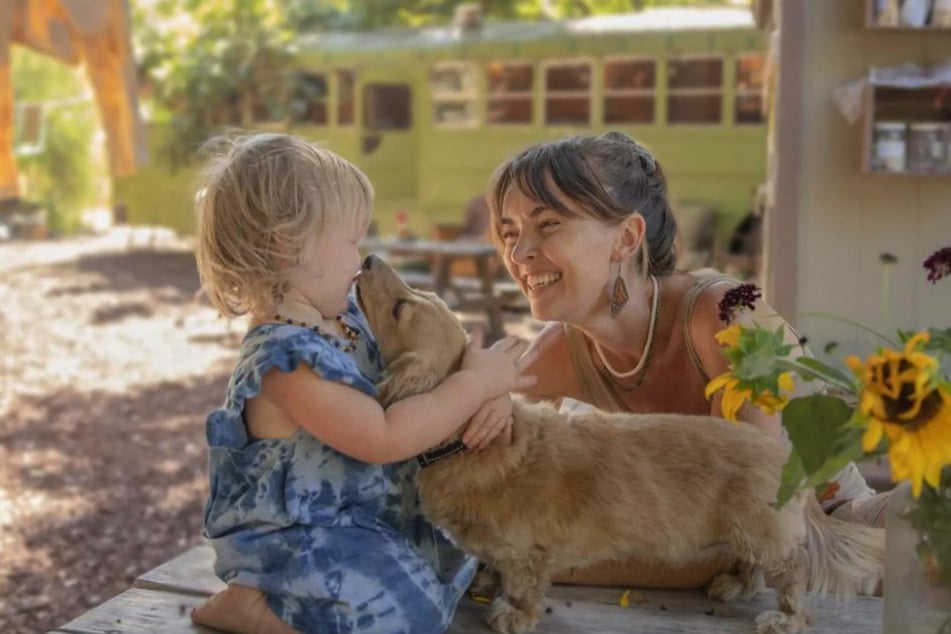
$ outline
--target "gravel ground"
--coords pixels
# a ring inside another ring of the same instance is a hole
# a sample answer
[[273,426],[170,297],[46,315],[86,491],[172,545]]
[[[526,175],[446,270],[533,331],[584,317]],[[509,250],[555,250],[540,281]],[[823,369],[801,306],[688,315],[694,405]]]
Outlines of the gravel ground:
[[199,542],[202,503],[207,489],[203,423],[206,413],[220,402],[244,324],[223,320],[207,304],[196,301],[198,280],[189,246],[169,235],[159,235],[154,247],[145,248],[143,239],[129,248],[128,233],[114,231],[105,235],[53,241],[0,243],[0,633],[46,632],[126,589],[138,575]]

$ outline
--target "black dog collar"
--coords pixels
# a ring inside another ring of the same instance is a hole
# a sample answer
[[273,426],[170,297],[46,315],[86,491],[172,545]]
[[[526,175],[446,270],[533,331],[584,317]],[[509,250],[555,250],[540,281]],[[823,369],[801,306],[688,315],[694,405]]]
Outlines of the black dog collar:
[[466,449],[466,446],[459,438],[449,443],[415,456],[419,465],[424,468],[430,466],[443,459],[460,452]]

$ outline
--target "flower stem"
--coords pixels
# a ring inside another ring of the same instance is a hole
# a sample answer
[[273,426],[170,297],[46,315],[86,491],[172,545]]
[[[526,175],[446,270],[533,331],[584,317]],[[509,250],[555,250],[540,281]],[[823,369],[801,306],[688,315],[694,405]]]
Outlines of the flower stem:
[[807,366],[798,362],[786,359],[777,359],[776,364],[785,369],[795,372],[801,376],[806,375],[813,375],[818,377],[828,384],[835,386],[850,393],[855,393],[855,385],[851,383],[843,381],[840,377],[824,372],[818,368]]

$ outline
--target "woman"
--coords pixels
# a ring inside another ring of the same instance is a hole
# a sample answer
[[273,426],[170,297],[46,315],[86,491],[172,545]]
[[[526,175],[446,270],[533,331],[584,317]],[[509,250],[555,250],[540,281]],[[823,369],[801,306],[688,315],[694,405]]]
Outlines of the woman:
[[[736,282],[713,272],[687,273],[675,271],[676,222],[669,203],[663,171],[652,154],[623,133],[611,132],[597,137],[572,137],[531,146],[502,164],[493,176],[489,193],[491,232],[507,269],[528,299],[534,318],[548,322],[531,346],[538,358],[526,372],[537,375],[539,381],[525,395],[540,399],[574,399],[608,411],[657,412],[722,415],[720,394],[705,398],[705,385],[729,367],[714,334],[726,327],[719,315],[719,303]],[[583,571],[572,571],[563,582],[672,587],[699,586],[730,563],[721,559],[708,559],[687,567],[673,568],[629,562],[608,563]],[[883,496],[874,496],[853,464],[837,476],[837,494],[824,502],[827,512],[870,524],[882,525]],[[780,419],[748,404],[739,410],[739,419],[773,434],[781,434]],[[743,316],[775,329],[782,321],[769,306],[757,301],[754,315]],[[787,338],[797,343],[798,335],[786,325]]]

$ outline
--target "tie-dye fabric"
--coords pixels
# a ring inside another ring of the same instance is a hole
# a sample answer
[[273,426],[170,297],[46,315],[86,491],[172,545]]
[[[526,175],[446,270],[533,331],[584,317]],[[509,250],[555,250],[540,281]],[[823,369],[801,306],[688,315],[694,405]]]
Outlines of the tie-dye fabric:
[[302,429],[289,439],[250,439],[242,418],[245,401],[259,393],[263,374],[272,370],[291,372],[302,363],[327,380],[339,381],[374,397],[380,372],[379,353],[361,313],[352,301],[346,320],[361,331],[356,351],[345,354],[309,328],[266,323],[252,329],[244,340],[224,404],[207,418],[211,488],[205,511],[205,536],[211,540],[217,555],[216,572],[222,580],[262,589],[273,612],[301,632],[327,634],[421,634],[445,632],[475,569],[475,560],[465,556],[422,516],[415,490],[415,460],[378,466],[355,460],[324,444]]

